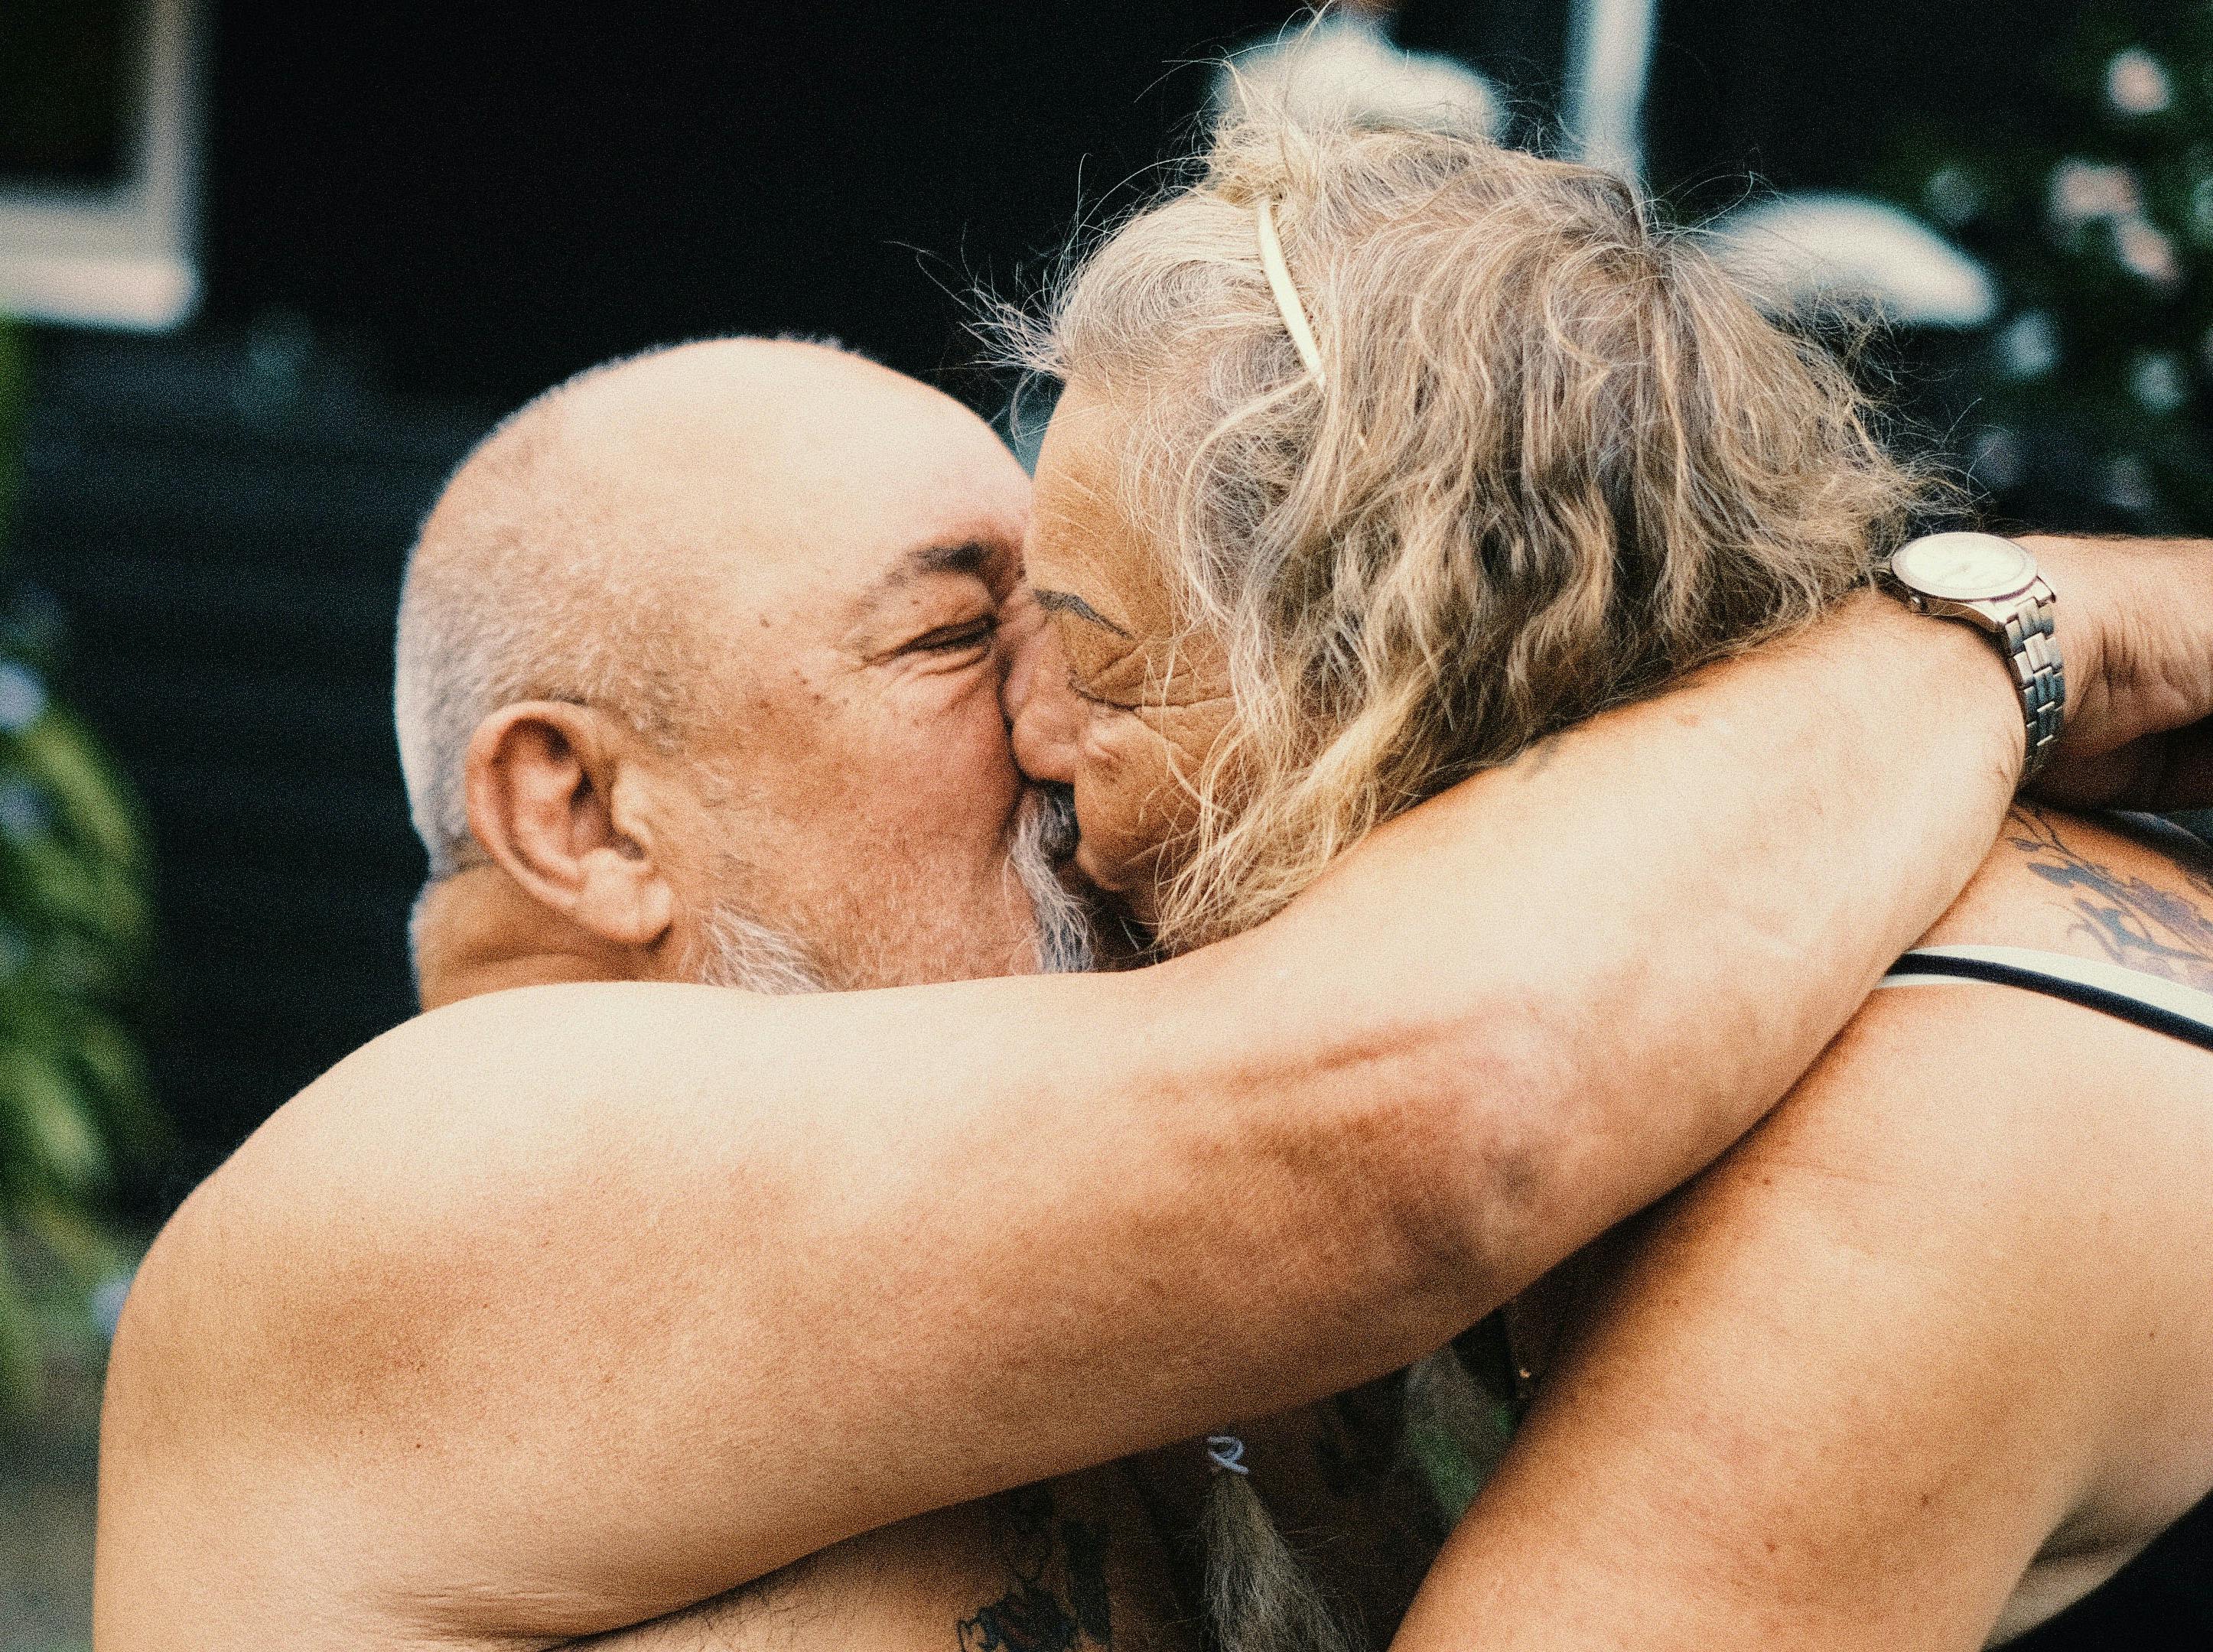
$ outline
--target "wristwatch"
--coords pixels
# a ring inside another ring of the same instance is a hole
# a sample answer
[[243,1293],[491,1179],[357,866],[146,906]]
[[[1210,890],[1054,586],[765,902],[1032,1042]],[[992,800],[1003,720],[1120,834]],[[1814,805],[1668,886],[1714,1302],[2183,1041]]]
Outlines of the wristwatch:
[[2028,552],[2011,540],[1985,533],[1951,532],[1921,537],[1898,549],[1880,570],[1884,583],[1917,613],[1964,621],[1990,635],[2009,661],[2022,704],[2028,739],[2024,779],[2034,774],[2049,755],[2059,735],[2064,704],[2064,668],[2052,633],[2057,598]]

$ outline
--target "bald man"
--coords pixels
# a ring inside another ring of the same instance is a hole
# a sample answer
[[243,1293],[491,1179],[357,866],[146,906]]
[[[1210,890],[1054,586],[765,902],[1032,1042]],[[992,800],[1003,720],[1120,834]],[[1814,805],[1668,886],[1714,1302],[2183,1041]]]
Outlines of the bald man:
[[[1357,1386],[1427,1351],[1709,1160],[1773,1103],[1982,860],[2020,772],[2023,732],[2008,678],[1979,638],[1870,600],[1823,631],[1572,732],[1538,760],[1471,781],[1381,832],[1279,918],[1228,944],[1144,971],[895,984],[1039,964],[1038,915],[1003,864],[1025,811],[999,716],[1023,490],[980,424],[897,375],[808,346],[725,342],[655,356],[582,381],[496,435],[435,514],[411,581],[401,663],[410,786],[436,872],[418,925],[429,1012],[355,1055],[285,1106],[184,1205],[150,1253],[119,1331],[104,1419],[95,1637],[100,1649],[545,1647],[583,1636],[826,1635],[843,1644],[1082,1647],[1167,1618],[1125,1482],[1095,1474],[993,1504],[981,1500]],[[2110,796],[2149,760],[2203,762],[2203,745],[2149,738],[2213,713],[2213,563],[2172,546],[2084,558],[2051,546],[2077,710],[2061,781]],[[706,976],[884,990],[763,995],[698,985]],[[772,1575],[722,1616],[634,1627]]]
[[[1015,584],[1028,503],[1027,477],[989,427],[943,395],[852,355],[819,345],[732,339],[657,352],[594,369],[530,403],[486,437],[440,496],[412,557],[399,619],[395,713],[412,815],[431,865],[412,934],[425,1009],[499,989],[562,981],[680,979],[771,992],[842,990],[1085,966],[1090,945],[1080,907],[1054,872],[1074,836],[1065,799],[1025,791],[1001,716],[997,617]],[[1018,1546],[1118,1609],[1126,1645],[1170,1635],[1166,1562],[1126,1478],[1107,1470],[861,1535],[733,1596],[619,1638],[625,1648],[937,1646],[957,1622],[985,1623],[1009,1585],[1007,1550]]]
[[[431,874],[413,931],[425,1008],[504,986],[563,980],[691,979],[771,991],[883,986],[1019,972],[1038,961],[1033,897],[1046,899],[1049,958],[1067,963],[1075,936],[1013,761],[999,704],[997,613],[1015,583],[1027,509],[1027,479],[986,425],[939,393],[838,350],[735,340],[676,349],[590,373],[524,408],[484,442],[436,503],[412,558],[399,618],[395,706],[403,771]],[[1034,823],[1010,863],[1020,820]]]

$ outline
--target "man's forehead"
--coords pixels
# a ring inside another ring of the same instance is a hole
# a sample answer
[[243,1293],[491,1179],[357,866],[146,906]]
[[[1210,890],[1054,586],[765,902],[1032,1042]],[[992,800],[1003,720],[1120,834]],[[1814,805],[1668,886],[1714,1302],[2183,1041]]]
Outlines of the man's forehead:
[[932,581],[970,577],[1003,593],[1018,574],[1030,507],[1030,482],[1013,458],[978,420],[973,440],[942,444],[929,462],[884,466],[823,492],[809,507],[811,554],[832,564],[829,572],[856,601],[906,590]]
[[869,598],[954,577],[978,578],[1001,591],[1012,582],[1028,509],[1029,481],[987,424],[958,404],[911,379],[814,346],[692,346],[629,370],[580,399],[566,434],[600,473],[600,485],[625,522],[622,537],[688,563],[729,601],[729,619],[772,626],[813,613],[838,625]]
[[571,446],[594,453],[612,469],[687,477],[696,485],[725,486],[771,499],[784,482],[796,489],[789,503],[841,495],[852,499],[957,491],[997,460],[1020,472],[988,424],[958,402],[917,380],[836,350],[784,341],[731,340],[677,348],[613,369],[565,398],[561,409]]

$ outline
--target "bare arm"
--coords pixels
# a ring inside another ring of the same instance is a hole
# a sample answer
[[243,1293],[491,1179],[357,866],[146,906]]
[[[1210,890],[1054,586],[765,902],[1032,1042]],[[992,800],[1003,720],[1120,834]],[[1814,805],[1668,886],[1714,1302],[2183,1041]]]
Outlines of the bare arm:
[[[2213,1330],[2204,1312],[2213,1276],[2213,1056],[2105,1016],[2022,992],[1968,984],[1879,993],[1775,1116],[1649,1222],[1580,1327],[1498,1475],[1456,1532],[1394,1644],[1394,1651],[1688,1652],[1714,1647],[1963,1652],[2029,1627],[2091,1588],[2213,1485]],[[2156,858],[2094,826],[2027,821],[1933,939],[2100,952],[2105,916],[2145,939],[2137,964],[2213,936],[2213,881],[2160,880]]]
[[495,996],[429,1015],[369,1047],[289,1106],[186,1205],[150,1257],[119,1340],[107,1423],[98,1609],[102,1647],[483,1640],[536,1645],[699,1600],[853,1533],[1346,1387],[1422,1352],[1714,1155],[1777,1097],[1980,858],[2011,789],[2021,735],[2003,677],[1978,639],[1870,603],[1823,632],[1581,729],[1516,768],[1473,781],[1381,833],[1280,919],[1233,943],[1131,977],[1000,981],[831,998],[763,1001],[684,988],[547,988]]

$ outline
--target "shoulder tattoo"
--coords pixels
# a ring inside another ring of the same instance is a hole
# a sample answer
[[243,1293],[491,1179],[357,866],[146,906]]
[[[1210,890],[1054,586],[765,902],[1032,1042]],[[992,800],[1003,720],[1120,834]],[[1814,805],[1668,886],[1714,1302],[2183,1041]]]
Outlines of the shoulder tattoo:
[[2058,816],[2023,805],[2009,814],[2004,831],[2007,844],[2024,855],[2028,869],[2063,894],[2076,916],[2070,931],[2094,942],[2111,962],[2213,993],[2213,877],[2204,866],[2176,863],[2189,893],[2155,884],[2106,864],[2070,842]]

